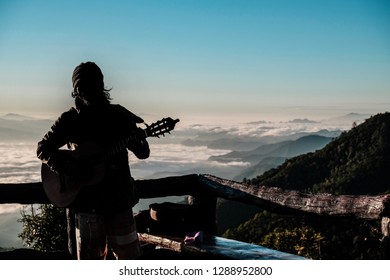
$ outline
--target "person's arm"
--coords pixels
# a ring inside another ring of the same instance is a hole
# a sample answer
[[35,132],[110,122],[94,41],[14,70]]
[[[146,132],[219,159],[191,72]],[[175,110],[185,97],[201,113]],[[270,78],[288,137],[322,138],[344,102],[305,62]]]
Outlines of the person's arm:
[[117,105],[117,107],[126,117],[127,131],[133,132],[136,136],[131,139],[128,144],[127,148],[134,153],[135,156],[140,159],[145,159],[149,157],[150,153],[149,145],[146,139],[146,134],[143,129],[137,127],[137,123],[144,123],[143,119],[129,111],[121,105]]
[[65,155],[57,151],[67,143],[67,123],[69,119],[69,112],[65,112],[67,113],[62,114],[52,126],[50,131],[45,134],[42,140],[38,142],[37,149],[37,156],[42,162],[46,164],[54,171],[59,173],[63,172],[66,167],[68,163],[69,158],[65,158]]
[[133,152],[136,157],[140,159],[144,159],[148,158],[150,154],[150,150],[149,145],[146,139],[146,135],[144,131],[140,128],[137,128],[135,124],[134,123],[135,130],[137,135],[133,140],[129,142],[128,147],[129,150]]

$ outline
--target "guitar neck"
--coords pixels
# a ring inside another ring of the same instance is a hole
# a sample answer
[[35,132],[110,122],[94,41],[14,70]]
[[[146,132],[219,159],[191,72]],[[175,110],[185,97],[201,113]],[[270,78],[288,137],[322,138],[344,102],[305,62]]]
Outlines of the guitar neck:
[[[130,142],[134,140],[138,135],[138,133],[133,133],[133,134],[109,146],[102,152],[101,159],[104,160],[108,159],[116,155],[125,150],[127,150],[128,144]],[[148,136],[145,133],[146,137]]]
[[160,135],[164,136],[166,133],[170,133],[170,131],[174,129],[176,123],[179,122],[179,119],[174,120],[171,118],[164,118],[156,122],[147,127],[146,129],[133,132],[127,137],[111,145],[104,150],[101,157],[102,160],[105,160],[127,149],[128,143],[134,140],[138,136],[140,136],[142,130],[142,137],[159,137]]

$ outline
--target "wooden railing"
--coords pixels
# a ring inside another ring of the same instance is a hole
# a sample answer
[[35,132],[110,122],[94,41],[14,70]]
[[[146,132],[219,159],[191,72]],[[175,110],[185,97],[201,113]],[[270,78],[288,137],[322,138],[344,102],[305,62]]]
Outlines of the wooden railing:
[[[216,197],[238,201],[258,206],[274,213],[342,217],[381,221],[382,240],[385,253],[388,258],[388,246],[390,238],[390,194],[373,196],[358,195],[309,194],[273,187],[248,185],[241,183],[204,174],[189,174],[191,175],[169,177],[157,179],[143,180],[135,180],[140,198],[150,198],[187,195],[194,196],[196,200],[207,200],[207,215],[211,220],[215,219],[216,211]],[[0,184],[0,204],[8,203],[31,204],[37,203],[41,204],[50,203],[43,189],[41,182],[34,183],[12,184]]]

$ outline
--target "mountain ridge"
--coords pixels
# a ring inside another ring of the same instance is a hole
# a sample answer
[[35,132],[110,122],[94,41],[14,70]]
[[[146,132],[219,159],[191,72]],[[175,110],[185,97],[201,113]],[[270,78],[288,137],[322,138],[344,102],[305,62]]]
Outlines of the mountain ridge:
[[295,140],[291,140],[283,141],[271,144],[267,144],[261,145],[255,149],[248,151],[233,151],[224,155],[212,156],[208,159],[210,160],[224,163],[237,161],[240,162],[248,162],[251,166],[247,168],[235,176],[234,180],[239,181],[249,177],[253,176],[258,172],[262,173],[283,163],[286,159],[305,153],[314,151],[323,147],[333,139],[331,138],[314,134],[304,136]]
[[278,167],[274,168],[255,178],[249,180],[250,184],[282,187],[286,189],[294,189],[302,191],[315,192],[325,192],[337,194],[378,194],[390,191],[390,174],[387,167],[390,166],[390,113],[386,112],[371,117],[364,122],[343,133],[332,141],[319,151],[298,156],[290,159]]

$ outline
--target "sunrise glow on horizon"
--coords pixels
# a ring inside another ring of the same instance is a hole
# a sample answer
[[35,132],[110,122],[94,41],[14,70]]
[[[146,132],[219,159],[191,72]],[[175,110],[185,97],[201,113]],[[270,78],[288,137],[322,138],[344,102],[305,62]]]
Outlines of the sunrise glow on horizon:
[[94,61],[102,68],[107,86],[112,88],[113,102],[122,104],[137,113],[148,115],[172,115],[183,118],[205,120],[229,118],[257,119],[307,116],[321,118],[352,112],[373,114],[386,111],[390,104],[390,7],[389,1],[233,1],[6,1],[0,1],[0,81],[2,85],[2,98],[0,114],[11,112],[54,116],[72,106],[71,91],[71,74],[75,66],[84,61]]

